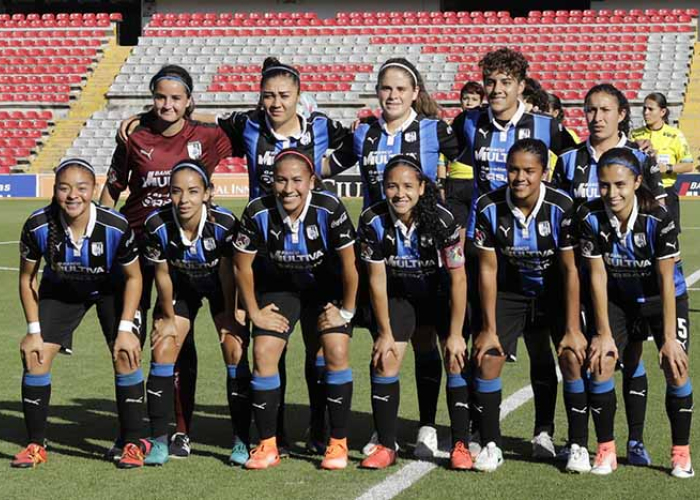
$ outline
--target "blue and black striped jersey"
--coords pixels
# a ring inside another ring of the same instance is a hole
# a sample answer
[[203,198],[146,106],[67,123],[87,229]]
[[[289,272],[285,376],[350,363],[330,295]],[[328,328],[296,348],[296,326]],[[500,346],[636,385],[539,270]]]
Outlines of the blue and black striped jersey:
[[352,245],[355,240],[355,231],[347,211],[340,199],[327,192],[312,191],[307,198],[305,207],[297,220],[292,222],[284,209],[274,195],[268,195],[251,201],[243,213],[239,230],[234,243],[238,251],[256,255],[253,265],[256,289],[267,291],[296,291],[307,290],[317,286],[322,290],[326,287],[337,288],[341,270],[337,251]]
[[301,131],[298,136],[283,137],[275,133],[268,121],[264,110],[257,109],[244,112],[235,112],[225,118],[217,120],[220,126],[232,141],[233,156],[246,157],[247,161],[249,181],[249,200],[271,193],[272,177],[272,168],[276,154],[284,148],[297,147],[310,158],[315,166],[316,175],[321,179],[323,158],[328,150],[338,148],[351,140],[352,134],[340,122],[332,120],[321,112],[312,112],[309,118],[299,116]]
[[[20,240],[20,253],[23,259],[35,262],[43,258],[46,263],[42,279],[62,286],[67,298],[79,300],[100,294],[114,292],[123,282],[123,275],[118,265],[123,266],[128,265],[139,258],[134,236],[124,216],[113,210],[91,204],[89,220],[85,235],[79,240],[74,240],[68,227],[58,211],[54,215],[52,206],[48,206],[35,211],[24,224]],[[56,247],[52,253],[49,226],[52,217],[58,217],[57,225]]]
[[233,257],[233,239],[238,226],[238,221],[234,214],[222,207],[214,206],[203,210],[196,238],[190,241],[183,232],[173,206],[168,205],[151,213],[145,223],[146,246],[144,251],[146,258],[154,262],[167,262],[173,286],[177,288],[186,287],[201,293],[207,293],[220,288],[218,271],[222,257]]
[[572,234],[573,201],[565,194],[542,183],[540,190],[540,195],[537,204],[527,218],[520,211],[512,202],[507,185],[479,198],[476,211],[475,244],[478,248],[496,252],[498,263],[497,285],[499,291],[505,291],[528,296],[538,296],[549,289],[562,283],[560,270],[557,264],[559,251],[570,249],[576,246]]
[[[620,232],[619,223],[616,217],[606,209],[602,199],[595,199],[580,206],[576,214],[580,230],[580,246],[582,256],[586,258],[602,258],[606,267],[609,298],[613,300],[644,303],[660,295],[659,278],[656,264],[656,260],[679,257],[680,253],[677,228],[672,215],[664,207],[658,206],[648,212],[641,211],[636,202],[624,233]],[[676,261],[674,275],[676,296],[684,295],[687,290],[679,262]]]

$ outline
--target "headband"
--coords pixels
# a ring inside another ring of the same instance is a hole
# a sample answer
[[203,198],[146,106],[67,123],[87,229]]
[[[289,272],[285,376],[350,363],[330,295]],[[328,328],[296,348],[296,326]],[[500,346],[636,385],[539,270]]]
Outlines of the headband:
[[419,86],[419,81],[415,72],[411,68],[404,64],[396,62],[389,62],[382,65],[379,71],[380,74],[386,69],[390,67],[397,67],[402,69],[409,73],[413,79],[415,86]]
[[289,73],[293,75],[298,79],[300,78],[299,72],[294,68],[290,66],[286,65],[275,65],[277,66],[272,66],[263,70],[261,75],[265,75],[268,73],[275,71],[281,71]]
[[204,181],[205,186],[209,187],[210,183],[208,174],[199,166],[197,164],[188,162],[183,162],[185,163],[180,163],[175,166],[171,171],[171,179],[177,171],[187,168],[193,170],[201,176]]
[[311,161],[307,156],[300,152],[296,150],[292,149],[281,150],[276,156],[275,159],[275,166],[285,157],[289,156],[293,156],[302,160],[305,164],[310,170],[312,174],[315,174],[315,169]]
[[150,90],[153,92],[157,83],[163,80],[173,81],[181,83],[185,88],[188,94],[191,94],[192,92],[188,84],[184,80],[184,79],[178,76],[174,75],[166,75],[156,79],[153,83],[153,88]]
[[95,169],[91,164],[86,161],[82,159],[76,158],[69,158],[64,160],[53,170],[56,175],[62,170],[70,166],[77,165],[86,169],[90,171],[94,175],[96,175]]
[[385,172],[391,168],[400,164],[404,164],[413,168],[423,175],[423,171],[420,162],[411,157],[407,155],[398,155],[391,158],[385,166]]
[[633,172],[635,176],[642,175],[640,171],[639,166],[634,163],[621,158],[616,158],[612,157],[614,158],[607,159],[603,162],[598,164],[599,169],[606,166],[613,165],[619,165],[623,166],[627,168]]

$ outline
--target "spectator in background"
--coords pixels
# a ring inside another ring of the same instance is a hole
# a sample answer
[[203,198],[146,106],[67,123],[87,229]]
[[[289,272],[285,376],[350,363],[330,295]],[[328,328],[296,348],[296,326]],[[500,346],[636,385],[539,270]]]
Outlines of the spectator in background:
[[468,81],[462,88],[460,92],[460,107],[464,110],[479,108],[482,104],[485,94],[483,87],[480,83],[473,81]]
[[547,93],[548,101],[548,107],[545,113],[555,118],[570,135],[576,144],[580,143],[581,141],[578,135],[571,129],[565,127],[564,122],[566,115],[559,97],[553,93]]

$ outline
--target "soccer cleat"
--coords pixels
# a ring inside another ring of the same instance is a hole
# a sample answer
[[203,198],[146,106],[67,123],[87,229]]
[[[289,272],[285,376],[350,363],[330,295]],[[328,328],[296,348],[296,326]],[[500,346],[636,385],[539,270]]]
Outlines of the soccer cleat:
[[144,464],[150,466],[163,466],[169,459],[169,454],[168,445],[161,441],[154,439],[149,439],[150,446],[151,446],[144,460]]
[[552,437],[545,431],[541,432],[531,440],[532,448],[532,457],[538,459],[552,459],[556,457],[556,452]]
[[599,443],[597,452],[594,464],[591,470],[591,473],[597,475],[608,475],[617,469],[617,464],[616,449],[614,441],[611,441],[603,443]]
[[276,437],[277,449],[280,459],[288,458],[290,455],[289,447],[290,447],[285,435],[281,435]]
[[265,469],[279,465],[280,461],[280,458],[276,443],[276,437],[261,440],[257,447],[251,452],[249,460],[245,463],[244,468],[252,470],[258,470]]
[[229,459],[229,463],[232,465],[237,465],[241,466],[245,464],[250,457],[250,455],[248,447],[238,436],[234,436],[234,442],[231,453]]
[[682,479],[690,478],[694,477],[694,471],[692,467],[690,453],[690,449],[689,445],[684,446],[672,446],[672,467],[671,476]]
[[629,441],[627,447],[627,460],[630,465],[639,466],[651,466],[651,459],[642,441]]
[[468,441],[468,446],[469,452],[473,461],[476,459],[481,451],[480,437],[480,433],[478,431],[471,434]]
[[[362,452],[367,458],[372,454],[379,443],[378,432],[374,430],[367,444],[363,447]],[[400,449],[398,443],[395,443],[395,450],[397,453]]]
[[120,458],[116,466],[121,469],[126,469],[139,468],[143,466],[145,457],[144,450],[138,444],[132,443],[127,443],[124,447]]
[[306,452],[311,455],[325,455],[326,451],[326,445],[323,439],[319,440],[312,437],[311,429],[307,429],[305,433],[306,437],[306,441],[305,446]]
[[324,458],[320,465],[321,468],[327,470],[337,470],[347,468],[348,456],[347,439],[338,439],[330,438],[329,444],[326,449]]
[[109,461],[118,461],[121,459],[123,450],[125,444],[122,438],[120,437],[114,440],[114,442],[109,450],[105,454],[105,459]]
[[42,463],[47,462],[47,455],[45,447],[35,443],[31,443],[26,448],[16,455],[10,465],[14,468],[33,468]]
[[169,447],[169,455],[174,458],[180,459],[189,457],[191,453],[190,439],[187,434],[178,432],[173,435]]
[[569,448],[567,461],[565,469],[567,472],[578,473],[586,473],[591,472],[590,458],[587,449],[573,443]]
[[494,471],[503,464],[503,457],[501,449],[492,441],[482,448],[474,464],[475,469],[482,472],[492,472]]
[[450,454],[450,469],[455,470],[469,470],[473,468],[473,462],[468,449],[462,441],[458,441],[454,446]]
[[571,451],[571,445],[567,442],[559,451],[556,456],[556,460],[565,462],[568,461]]
[[427,459],[434,458],[438,450],[438,441],[437,430],[432,426],[421,426],[419,430],[414,451],[414,457],[421,459]]
[[370,469],[384,469],[394,464],[396,460],[396,451],[390,449],[380,444],[377,444],[370,455],[361,462],[360,467]]

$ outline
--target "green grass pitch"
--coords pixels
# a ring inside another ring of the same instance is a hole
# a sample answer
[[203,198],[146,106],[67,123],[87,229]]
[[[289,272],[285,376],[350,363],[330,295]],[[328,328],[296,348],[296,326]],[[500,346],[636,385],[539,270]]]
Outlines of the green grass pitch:
[[[92,310],[75,333],[74,356],[59,356],[54,365],[49,430],[49,461],[36,470],[11,470],[8,463],[26,442],[20,399],[21,367],[18,344],[26,329],[17,293],[17,244],[9,243],[18,239],[21,225],[32,209],[42,206],[42,201],[2,200],[0,204],[0,280],[0,365],[3,371],[0,381],[0,498],[117,498],[121,499],[236,498],[334,499],[356,497],[406,464],[411,455],[403,454],[397,466],[380,472],[359,470],[360,449],[368,437],[372,427],[369,392],[368,367],[371,339],[366,330],[356,330],[351,344],[355,384],[350,440],[352,464],[346,471],[330,472],[317,470],[320,458],[301,454],[307,417],[307,399],[303,373],[303,346],[298,331],[292,337],[288,359],[288,431],[297,452],[275,469],[254,473],[225,465],[232,440],[225,395],[225,370],[211,321],[204,307],[195,327],[199,365],[197,404],[192,433],[193,456],[185,461],[172,460],[164,467],[121,472],[101,458],[117,432],[111,361]],[[700,477],[682,482],[668,476],[670,432],[663,404],[665,386],[652,343],[646,345],[645,361],[651,382],[645,440],[655,465],[649,468],[626,467],[622,458],[618,471],[610,477],[574,476],[563,473],[557,463],[536,463],[529,457],[534,408],[530,401],[509,415],[502,424],[506,464],[493,474],[459,473],[446,470],[443,464],[400,494],[399,498],[578,498],[700,498]],[[686,277],[700,267],[700,215],[700,203],[684,202],[682,245]],[[400,439],[405,450],[415,438],[417,413],[412,355],[408,355],[403,369]],[[504,374],[504,398],[529,383],[527,354],[521,343],[518,362],[507,365]],[[691,371],[696,387],[700,387],[700,351],[695,338],[700,320],[700,293],[691,290]],[[616,423],[618,454],[623,456],[626,437],[624,407],[620,399]],[[561,446],[565,438],[566,426],[561,393],[558,400],[556,443]],[[447,437],[449,423],[442,390],[438,418],[440,437]],[[691,439],[696,451],[696,466],[700,465],[700,426],[695,422]],[[227,201],[222,203],[240,214],[244,203]],[[358,201],[349,201],[348,205],[356,219],[360,209]],[[144,355],[144,366],[148,367],[148,354]],[[622,381],[617,377],[618,396]],[[591,448],[595,438],[591,428]]]

